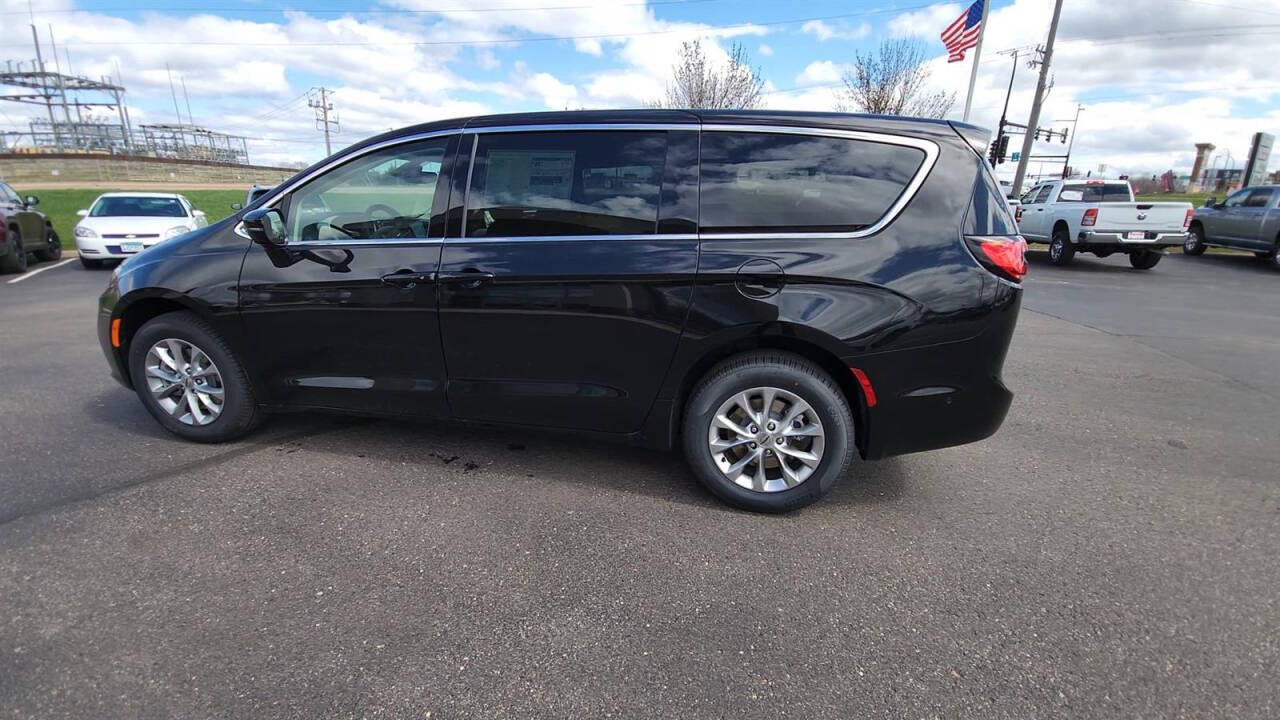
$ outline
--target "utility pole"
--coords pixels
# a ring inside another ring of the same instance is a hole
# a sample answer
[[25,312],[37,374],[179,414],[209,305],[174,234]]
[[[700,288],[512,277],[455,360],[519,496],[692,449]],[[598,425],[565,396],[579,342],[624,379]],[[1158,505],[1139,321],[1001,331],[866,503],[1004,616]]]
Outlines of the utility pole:
[[317,128],[323,130],[326,144],[326,155],[332,155],[330,132],[331,126],[335,128],[334,132],[340,132],[336,112],[332,120],[329,115],[334,109],[333,105],[329,100],[331,93],[326,87],[312,88],[312,92],[319,92],[319,101],[313,96],[308,102],[308,106],[315,109]]
[[1035,138],[1033,131],[1037,128],[1046,85],[1048,80],[1056,34],[1058,28],[1062,5],[1062,0],[1055,0],[1054,9],[1034,98],[1030,117],[1027,126],[1027,133],[1024,137],[1023,146],[1012,188],[1013,196],[1020,196],[1023,182],[1025,178],[1027,166]]

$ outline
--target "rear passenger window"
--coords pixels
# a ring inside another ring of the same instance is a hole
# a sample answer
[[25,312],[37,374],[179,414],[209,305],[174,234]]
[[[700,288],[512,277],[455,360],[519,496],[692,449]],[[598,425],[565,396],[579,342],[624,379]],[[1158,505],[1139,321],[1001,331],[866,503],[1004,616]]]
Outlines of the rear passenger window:
[[1054,186],[1048,185],[1043,187],[1037,195],[1033,202],[1036,203],[1046,203],[1052,191]]
[[532,132],[479,135],[467,204],[465,236],[472,237],[568,236],[583,235],[646,235],[655,234],[667,143],[665,132],[600,131],[596,132]]
[[868,228],[886,214],[920,168],[926,156],[922,149],[853,139],[810,135],[709,131],[702,134],[700,230],[707,233],[762,232],[845,232]]

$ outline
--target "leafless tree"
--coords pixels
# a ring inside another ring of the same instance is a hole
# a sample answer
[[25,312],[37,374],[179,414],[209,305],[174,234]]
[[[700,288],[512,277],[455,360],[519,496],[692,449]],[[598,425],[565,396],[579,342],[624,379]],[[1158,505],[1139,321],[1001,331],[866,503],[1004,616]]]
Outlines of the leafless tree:
[[878,114],[941,118],[950,111],[956,100],[956,93],[930,90],[928,86],[930,71],[926,65],[926,58],[923,44],[916,40],[906,39],[884,40],[875,53],[856,53],[854,67],[843,74],[843,88],[837,92],[836,108],[841,111],[854,111]]
[[657,107],[676,108],[730,109],[749,109],[759,107],[764,82],[758,68],[751,68],[750,60],[742,46],[736,42],[732,47],[725,67],[718,67],[709,60],[700,40],[684,41],[679,49],[679,61],[673,68],[673,79],[667,86],[665,99],[655,102]]

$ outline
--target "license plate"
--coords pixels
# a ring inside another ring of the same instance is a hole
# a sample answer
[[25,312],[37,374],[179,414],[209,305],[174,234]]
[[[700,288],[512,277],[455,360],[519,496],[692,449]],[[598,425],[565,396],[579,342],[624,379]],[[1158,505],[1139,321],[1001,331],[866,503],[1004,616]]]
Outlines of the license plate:
[[143,250],[143,243],[140,241],[128,241],[121,243],[121,251],[124,253],[136,253]]
[[1142,240],[1146,239],[1146,233],[1143,231],[1131,231],[1127,233],[1126,239],[1131,240]]

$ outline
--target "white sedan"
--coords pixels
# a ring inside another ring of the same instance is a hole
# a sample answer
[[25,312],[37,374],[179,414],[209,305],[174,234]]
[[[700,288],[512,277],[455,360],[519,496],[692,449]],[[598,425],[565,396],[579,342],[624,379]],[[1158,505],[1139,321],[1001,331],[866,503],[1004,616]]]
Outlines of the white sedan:
[[105,260],[120,260],[140,252],[146,248],[208,224],[205,214],[194,208],[189,200],[180,194],[164,193],[105,193],[96,199],[89,209],[77,211],[80,218],[73,232],[81,263],[87,268],[100,267]]

